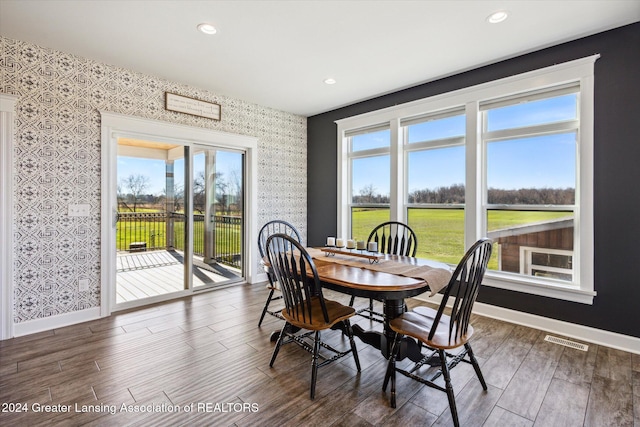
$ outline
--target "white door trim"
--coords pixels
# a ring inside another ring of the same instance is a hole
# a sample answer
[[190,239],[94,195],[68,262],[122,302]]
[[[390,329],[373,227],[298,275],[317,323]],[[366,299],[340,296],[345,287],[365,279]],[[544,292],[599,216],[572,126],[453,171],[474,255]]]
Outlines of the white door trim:
[[189,145],[197,144],[242,150],[246,152],[246,189],[245,193],[246,231],[243,243],[245,249],[245,275],[247,283],[255,283],[258,279],[257,275],[258,255],[256,244],[252,244],[252,236],[257,235],[257,171],[258,167],[257,156],[257,138],[214,130],[158,121],[104,111],[100,111],[101,117],[101,138],[102,160],[101,195],[101,317],[110,315],[115,304],[115,292],[116,276],[115,265],[116,261],[115,234],[115,224],[117,208],[116,192],[117,182],[117,138],[123,136],[169,143],[176,142]]
[[14,217],[13,188],[13,179],[14,163],[13,159],[14,147],[15,106],[18,100],[17,96],[5,94],[0,94],[0,187],[2,191],[0,195],[0,305],[2,311],[0,318],[0,341],[14,337],[14,326],[13,319],[14,313],[13,290],[14,267],[13,262],[14,241],[13,236]]

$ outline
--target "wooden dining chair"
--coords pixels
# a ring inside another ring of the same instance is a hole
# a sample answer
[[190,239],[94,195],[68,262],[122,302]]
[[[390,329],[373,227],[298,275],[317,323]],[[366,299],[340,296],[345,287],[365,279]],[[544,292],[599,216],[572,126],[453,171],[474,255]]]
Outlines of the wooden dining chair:
[[[417,237],[415,232],[407,225],[401,222],[395,221],[390,221],[377,225],[371,232],[367,240],[367,247],[370,242],[377,243],[379,253],[415,257],[417,249]],[[371,320],[380,322],[384,322],[384,314],[374,311],[373,306],[373,300],[369,298],[369,304],[368,308],[364,308],[357,311],[358,314]],[[355,296],[352,295],[349,305],[354,306]]]
[[[458,264],[446,288],[438,310],[425,307],[417,307],[390,321],[390,327],[396,334],[383,385],[385,392],[390,378],[391,384],[390,406],[396,408],[396,372],[436,389],[446,392],[454,425],[459,426],[458,415],[449,371],[462,361],[472,365],[483,388],[486,392],[487,386],[469,341],[473,334],[473,327],[469,324],[470,315],[492,251],[492,240],[483,237],[469,249]],[[414,337],[429,350],[427,356],[419,362],[409,371],[398,368],[396,363],[403,336]],[[440,369],[425,377],[413,374],[423,365],[435,357],[439,358]],[[441,374],[444,378],[445,388],[434,382]],[[452,302],[450,315],[444,314],[448,302]],[[455,353],[448,351],[464,347],[460,352]],[[464,359],[468,355],[470,359]]]
[[[289,223],[283,220],[273,220],[266,223],[260,230],[258,234],[258,248],[262,259],[266,256],[266,243],[269,236],[278,233],[283,233],[290,236],[299,242],[301,241],[299,233],[295,227]],[[269,293],[261,314],[258,325],[261,326],[264,318],[267,313],[278,318],[282,319],[280,313],[280,309],[276,310],[271,310],[269,307],[272,302],[283,298],[281,295],[274,295],[277,290],[279,293],[279,283],[274,278],[271,272],[267,271],[268,282],[267,287],[269,289]]]
[[[276,280],[280,283],[281,290],[285,306],[281,313],[286,322],[281,331],[275,346],[270,363],[272,368],[282,345],[294,342],[312,354],[312,370],[310,390],[310,398],[314,400],[318,367],[319,368],[352,353],[359,373],[361,369],[359,359],[349,318],[355,314],[355,309],[324,298],[322,288],[314,262],[306,250],[297,240],[286,234],[278,233],[269,237],[266,242],[268,261]],[[321,331],[329,329],[340,323],[343,331],[349,337],[350,350],[340,351],[321,340]],[[321,353],[320,346],[324,349]]]

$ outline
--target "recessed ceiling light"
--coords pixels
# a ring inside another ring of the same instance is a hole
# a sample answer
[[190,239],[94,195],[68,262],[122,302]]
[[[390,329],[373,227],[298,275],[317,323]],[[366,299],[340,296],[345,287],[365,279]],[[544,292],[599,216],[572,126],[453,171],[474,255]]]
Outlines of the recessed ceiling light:
[[333,78],[328,78],[324,80],[324,83],[328,85],[332,85],[336,83],[336,80]]
[[508,18],[508,12],[504,10],[500,10],[493,13],[486,18],[488,22],[493,24],[502,22]]
[[198,30],[205,34],[209,34],[210,35],[215,34],[217,33],[217,29],[211,24],[206,23],[202,23],[197,26]]

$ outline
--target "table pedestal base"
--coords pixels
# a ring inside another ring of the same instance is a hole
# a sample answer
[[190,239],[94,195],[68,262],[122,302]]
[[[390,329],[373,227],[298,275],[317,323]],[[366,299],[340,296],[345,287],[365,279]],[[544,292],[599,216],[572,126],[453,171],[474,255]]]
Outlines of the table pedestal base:
[[[384,331],[365,331],[360,325],[352,325],[354,335],[367,344],[379,349],[385,358],[389,359],[391,352],[393,343],[395,336],[395,332],[389,327],[389,320],[399,316],[404,312],[404,300],[387,300],[383,301],[385,318],[384,323]],[[425,358],[421,351],[421,347],[415,339],[406,336],[402,338],[400,350],[397,359],[399,361],[408,358],[416,364]],[[439,357],[436,355],[429,360],[428,364],[436,366],[440,364]]]

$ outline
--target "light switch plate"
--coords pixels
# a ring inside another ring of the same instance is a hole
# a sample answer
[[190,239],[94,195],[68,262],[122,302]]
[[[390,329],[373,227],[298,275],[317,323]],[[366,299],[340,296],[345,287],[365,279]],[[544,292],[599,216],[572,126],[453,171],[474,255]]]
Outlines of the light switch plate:
[[68,216],[79,217],[84,217],[89,216],[90,206],[89,204],[70,204],[68,208]]

